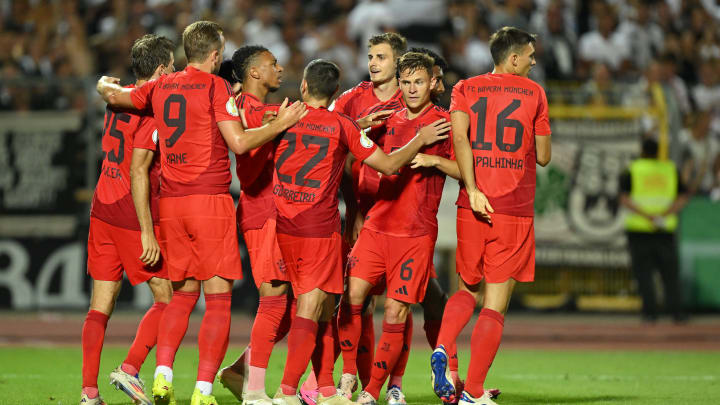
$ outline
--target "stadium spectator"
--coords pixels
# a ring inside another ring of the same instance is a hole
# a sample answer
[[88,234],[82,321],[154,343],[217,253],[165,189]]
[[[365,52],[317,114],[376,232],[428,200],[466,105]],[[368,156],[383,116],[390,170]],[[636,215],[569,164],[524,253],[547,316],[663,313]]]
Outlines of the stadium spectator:
[[710,127],[711,115],[707,112],[698,112],[692,118],[689,133],[689,138],[685,140],[683,155],[683,162],[681,166],[681,181],[687,186],[689,194],[709,195],[714,188],[718,187],[720,180],[720,142],[712,136]]
[[621,72],[625,67],[624,65],[630,55],[629,54],[628,44],[624,42],[624,39],[617,30],[617,19],[615,10],[608,4],[602,3],[593,10],[595,19],[597,20],[597,29],[587,32],[580,37],[578,46],[579,58],[582,64],[581,67],[586,68],[593,63],[598,62],[607,64],[610,69],[614,72]]

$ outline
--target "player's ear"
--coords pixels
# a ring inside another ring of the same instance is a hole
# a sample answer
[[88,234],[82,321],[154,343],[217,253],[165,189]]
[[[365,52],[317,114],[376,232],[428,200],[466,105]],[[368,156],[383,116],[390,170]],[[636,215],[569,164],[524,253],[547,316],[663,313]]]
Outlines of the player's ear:
[[301,95],[302,95],[306,94],[307,90],[307,83],[305,79],[303,79],[301,83],[300,89]]
[[251,66],[249,71],[249,75],[255,79],[258,80],[260,79],[260,74],[255,66]]

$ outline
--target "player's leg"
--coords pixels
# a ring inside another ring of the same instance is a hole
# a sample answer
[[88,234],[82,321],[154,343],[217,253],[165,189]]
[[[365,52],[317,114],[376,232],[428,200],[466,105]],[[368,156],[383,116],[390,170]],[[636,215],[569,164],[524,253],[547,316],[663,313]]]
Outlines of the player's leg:
[[116,299],[121,287],[121,281],[93,280],[92,295],[89,309],[83,325],[81,342],[83,355],[82,370],[82,395],[89,400],[99,401],[98,405],[102,403],[99,395],[97,381],[101,354],[108,320],[113,311]]
[[409,304],[388,297],[385,302],[385,313],[383,323],[383,331],[379,340],[373,364],[370,382],[367,386],[363,388],[363,393],[358,398],[358,403],[375,403],[379,397],[380,391],[385,382],[401,356],[404,344],[404,336],[407,318],[409,311]]
[[471,341],[471,358],[466,381],[460,404],[473,404],[475,398],[489,398],[483,387],[488,371],[494,359],[500,344],[504,323],[504,317],[516,282],[513,278],[501,283],[485,283],[483,307],[473,330]]
[[316,401],[317,405],[348,405],[352,403],[350,399],[339,393],[334,384],[333,375],[335,360],[335,336],[332,325],[335,302],[334,297],[330,296],[325,301],[323,308],[323,312],[318,323],[318,334],[316,340],[316,345],[312,357],[312,366],[311,374],[316,376],[318,388],[318,395]]
[[156,353],[156,366],[152,391],[156,404],[174,404],[174,390],[172,385],[173,377],[173,365],[176,353],[187,331],[190,315],[194,308],[199,297],[201,284],[198,280],[188,279],[186,280],[172,283],[173,293],[171,300],[163,312],[158,329],[158,333]]
[[283,398],[296,396],[298,384],[308,365],[315,347],[319,321],[328,293],[316,288],[308,292],[298,295],[297,302],[297,311],[288,336],[288,351],[294,355],[287,357],[284,373],[280,388],[273,402],[283,402]]
[[356,375],[358,371],[357,359],[359,342],[363,331],[362,319],[363,305],[366,299],[368,293],[372,287],[372,284],[363,278],[355,277],[348,277],[347,288],[340,309],[338,320],[338,334],[343,360],[343,372],[339,382],[338,387],[343,394],[349,398],[357,388],[357,379]]
[[409,311],[406,318],[405,327],[403,335],[403,344],[401,354],[395,366],[391,371],[387,387],[385,399],[388,405],[406,405],[405,395],[402,391],[402,384],[403,378],[409,359],[410,350],[412,343],[412,337],[414,328],[412,311]]
[[374,355],[375,342],[374,321],[374,316],[377,300],[377,295],[385,293],[383,286],[378,286],[379,288],[374,287],[369,293],[364,304],[364,308],[361,318],[361,333],[360,338],[357,344],[357,354],[356,361],[358,372],[358,376],[363,387],[369,383]]
[[424,323],[423,327],[426,337],[431,349],[437,348],[437,343],[443,316],[444,310],[448,300],[448,296],[440,285],[436,277],[431,277],[429,281],[425,296],[421,304],[423,309]]
[[170,301],[172,294],[172,286],[168,278],[152,277],[147,282],[153,295],[154,303],[148,310],[140,322],[133,342],[123,363],[110,374],[110,382],[129,396],[135,401],[142,404],[151,404],[144,391],[144,385],[139,378],[139,371],[147,356],[157,342],[158,330],[161,318],[165,308]]

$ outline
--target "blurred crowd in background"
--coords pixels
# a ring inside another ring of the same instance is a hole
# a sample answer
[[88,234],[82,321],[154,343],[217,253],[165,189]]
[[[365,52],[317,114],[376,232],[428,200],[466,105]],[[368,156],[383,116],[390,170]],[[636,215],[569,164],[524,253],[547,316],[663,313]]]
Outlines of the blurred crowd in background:
[[[288,95],[295,98],[304,65],[314,58],[328,58],[341,66],[345,89],[366,78],[366,39],[383,31],[396,31],[406,36],[410,46],[426,46],[440,52],[451,64],[445,81],[449,89],[459,78],[484,73],[493,68],[487,40],[493,31],[508,24],[537,34],[537,64],[530,77],[546,86],[551,105],[564,104],[629,107],[647,107],[654,103],[650,87],[659,83],[664,91],[670,138],[669,156],[676,161],[690,190],[705,195],[718,185],[720,139],[720,2],[713,0],[388,0],[384,1],[324,0],[0,0],[0,111],[87,109],[98,103],[86,83],[93,83],[101,73],[132,81],[127,55],[134,40],[147,33],[163,34],[177,43],[176,70],[186,64],[181,44],[182,29],[198,19],[217,20],[225,29],[227,59],[242,44],[261,44],[269,48],[284,67],[284,84],[275,99]],[[571,89],[572,97],[564,96],[564,89]],[[657,129],[649,125],[646,131],[650,134]],[[448,104],[449,90],[443,101]]]

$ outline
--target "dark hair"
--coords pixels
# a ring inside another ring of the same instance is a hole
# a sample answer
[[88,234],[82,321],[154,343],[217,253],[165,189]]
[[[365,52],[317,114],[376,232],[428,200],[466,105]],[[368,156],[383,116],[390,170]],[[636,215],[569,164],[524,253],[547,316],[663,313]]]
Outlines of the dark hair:
[[647,158],[657,158],[659,146],[657,141],[651,138],[646,138],[642,140],[641,152],[641,156]]
[[368,48],[379,44],[386,43],[392,48],[394,56],[396,59],[402,55],[407,49],[407,42],[405,38],[401,35],[394,33],[390,32],[376,35],[371,37],[368,41]]
[[148,34],[136,40],[133,45],[131,51],[131,67],[133,72],[137,79],[147,79],[151,77],[159,65],[169,65],[171,60],[171,55],[174,50],[174,45],[172,41],[165,37],[152,34]]
[[447,62],[443,57],[432,50],[427,48],[419,47],[414,47],[409,49],[409,52],[415,52],[424,54],[430,56],[434,62],[434,66],[438,66],[444,72],[448,70],[449,66]]
[[262,53],[268,51],[268,49],[262,46],[256,45],[248,45],[240,48],[235,51],[232,57],[232,70],[236,79],[235,81],[243,82],[248,72],[249,68],[258,56]]
[[518,28],[506,26],[493,33],[490,38],[489,43],[491,54],[495,65],[499,65],[503,63],[512,51],[519,51],[520,48],[530,43],[534,44],[536,40],[536,36]]
[[433,77],[432,69],[434,65],[434,60],[426,54],[417,52],[406,52],[398,61],[396,70],[398,78],[402,72],[408,70],[412,73],[420,69],[425,69],[431,78]]
[[340,69],[335,63],[322,59],[315,59],[308,64],[304,70],[303,78],[307,83],[308,92],[310,96],[318,98],[330,98],[337,91],[340,74]]
[[204,61],[212,51],[220,51],[222,44],[222,40],[221,35],[223,31],[219,24],[209,21],[197,21],[186,27],[183,33],[183,45],[188,62],[194,62],[199,63]]
[[217,74],[219,76],[227,81],[231,84],[238,82],[235,78],[233,72],[233,62],[230,60],[224,60],[221,64]]

